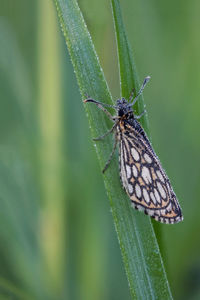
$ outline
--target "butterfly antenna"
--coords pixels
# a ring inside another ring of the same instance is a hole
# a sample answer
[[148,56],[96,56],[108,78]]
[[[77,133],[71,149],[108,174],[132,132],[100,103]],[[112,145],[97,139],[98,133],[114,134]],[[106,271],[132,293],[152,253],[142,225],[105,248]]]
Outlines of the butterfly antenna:
[[139,97],[142,93],[146,85],[150,79],[150,76],[147,76],[144,80],[144,81],[136,97],[134,98],[132,103],[130,103],[130,106],[133,106],[135,104]]
[[82,101],[85,103],[90,102],[94,103],[98,105],[100,105],[104,107],[108,107],[115,108],[117,107],[113,105],[111,105],[97,101],[91,98],[89,98]]

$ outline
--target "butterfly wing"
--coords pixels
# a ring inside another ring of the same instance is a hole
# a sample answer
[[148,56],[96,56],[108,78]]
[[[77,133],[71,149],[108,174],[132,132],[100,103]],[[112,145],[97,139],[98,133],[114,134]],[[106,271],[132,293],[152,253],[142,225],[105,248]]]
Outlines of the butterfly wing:
[[164,223],[176,223],[183,220],[180,206],[169,180],[147,137],[140,125],[135,119],[132,124],[122,121],[118,127],[119,150],[120,172],[121,180],[124,187],[132,202],[132,205],[137,209],[149,215],[158,221]]

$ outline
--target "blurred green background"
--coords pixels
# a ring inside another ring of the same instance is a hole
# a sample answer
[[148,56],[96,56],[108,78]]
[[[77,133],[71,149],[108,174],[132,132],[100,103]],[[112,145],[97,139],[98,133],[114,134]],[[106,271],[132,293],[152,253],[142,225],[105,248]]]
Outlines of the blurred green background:
[[[87,119],[85,114],[75,76],[59,26],[53,1],[0,0],[0,177],[0,299],[71,299],[75,300],[130,299],[128,286],[110,210],[100,170],[91,138]],[[138,73],[141,80],[148,74],[153,78],[144,92],[145,101],[149,117],[151,134],[154,147],[173,184],[183,210],[184,222],[173,226],[160,225],[163,258],[174,299],[200,299],[200,220],[199,216],[200,206],[199,196],[200,164],[199,114],[200,110],[200,41],[199,34],[200,20],[199,16],[200,4],[198,0],[184,1],[130,0],[121,2],[122,10],[129,40],[134,52]],[[79,4],[85,18],[114,99],[120,96],[116,49],[110,2],[105,0],[80,0]]]

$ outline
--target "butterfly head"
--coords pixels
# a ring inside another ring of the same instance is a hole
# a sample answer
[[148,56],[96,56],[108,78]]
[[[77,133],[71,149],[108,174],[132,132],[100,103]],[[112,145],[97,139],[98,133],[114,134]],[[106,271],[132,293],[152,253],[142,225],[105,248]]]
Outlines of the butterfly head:
[[127,101],[125,98],[122,98],[117,100],[117,106],[116,104],[118,115],[119,117],[123,117],[124,116],[129,117],[133,117],[133,111],[131,106]]

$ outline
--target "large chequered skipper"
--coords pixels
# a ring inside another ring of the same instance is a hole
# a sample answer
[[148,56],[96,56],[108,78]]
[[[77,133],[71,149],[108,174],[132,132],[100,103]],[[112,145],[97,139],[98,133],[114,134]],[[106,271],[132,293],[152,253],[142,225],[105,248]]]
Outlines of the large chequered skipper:
[[[135,104],[143,90],[150,77],[146,77],[137,95],[132,102],[129,102],[124,98],[117,100],[117,104],[113,106],[102,103],[90,98],[83,101],[86,102],[91,102],[97,105],[97,107],[104,111],[107,115],[114,123],[111,129],[102,136],[93,140],[101,140],[114,131],[115,136],[115,142],[112,151],[103,171],[104,173],[109,165],[118,143],[119,143],[119,151],[120,173],[121,181],[123,186],[131,200],[133,207],[141,211],[162,223],[173,224],[183,220],[181,209],[175,194],[169,180],[158,159],[145,132],[137,120],[146,112],[143,112],[140,116],[136,116],[133,112],[132,106]],[[105,108],[105,106],[114,108],[117,112],[117,116],[113,116]],[[130,98],[132,99],[133,93]]]

